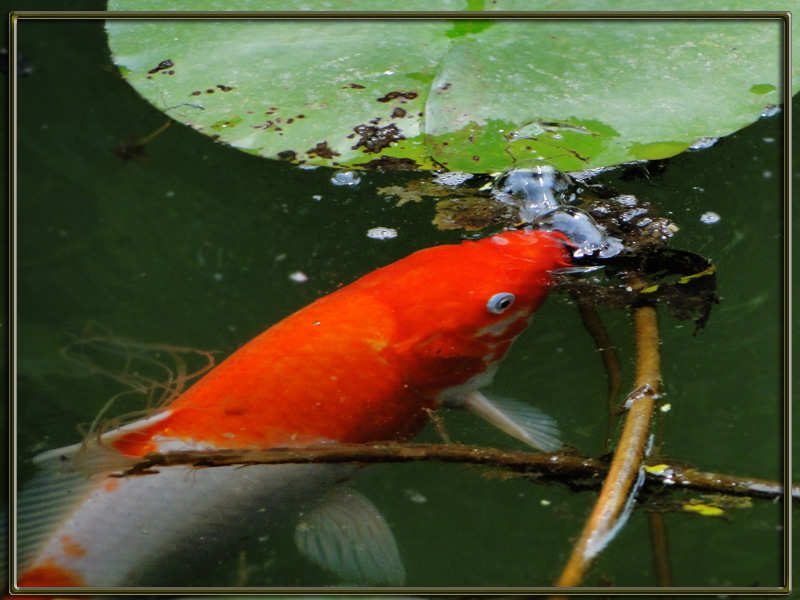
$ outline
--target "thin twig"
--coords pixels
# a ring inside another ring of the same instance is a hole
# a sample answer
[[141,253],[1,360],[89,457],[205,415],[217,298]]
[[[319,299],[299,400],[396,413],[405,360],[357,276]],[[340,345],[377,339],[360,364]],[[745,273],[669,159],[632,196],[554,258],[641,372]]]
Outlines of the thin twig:
[[[664,517],[663,513],[653,512],[648,514],[651,545],[656,575],[656,579],[658,587],[671,587],[672,583],[667,540],[667,533],[664,521]],[[666,596],[661,599],[665,600]]]
[[615,403],[621,389],[621,377],[622,367],[618,353],[605,327],[599,317],[596,308],[588,303],[585,298],[577,294],[572,294],[575,299],[583,325],[593,338],[596,347],[601,356],[606,373],[607,381],[607,407],[608,417],[605,440],[603,446],[603,452],[606,452],[610,441],[615,417],[617,410]]
[[555,583],[556,587],[575,587],[579,585],[592,561],[611,539],[620,518],[624,512],[633,488],[642,470],[642,462],[660,382],[659,357],[659,341],[656,309],[649,304],[634,309],[633,314],[637,343],[637,366],[634,390],[628,397],[626,404],[629,409],[621,437],[610,468],[597,502],[561,575]]
[[[544,483],[561,482],[576,490],[598,490],[609,466],[602,461],[573,455],[501,450],[494,448],[445,444],[422,444],[382,443],[378,444],[329,444],[313,447],[245,451],[239,450],[192,451],[176,451],[148,454],[125,471],[112,475],[118,477],[148,475],[156,473],[159,468],[182,465],[200,468],[278,464],[314,464],[428,462],[443,462],[482,465],[527,477],[532,481]],[[681,464],[663,461],[646,472],[644,487],[660,491],[670,489],[767,499],[782,498],[783,488],[779,483],[747,477],[701,472]],[[792,489],[793,498],[800,501],[800,486]]]

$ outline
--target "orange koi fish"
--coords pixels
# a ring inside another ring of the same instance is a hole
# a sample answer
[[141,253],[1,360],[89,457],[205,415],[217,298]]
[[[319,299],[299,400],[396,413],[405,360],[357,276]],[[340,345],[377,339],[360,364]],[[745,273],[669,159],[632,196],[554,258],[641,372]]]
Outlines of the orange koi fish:
[[552,271],[570,266],[570,255],[562,234],[529,230],[505,232],[485,239],[429,248],[375,271],[296,312],[243,346],[171,403],[146,418],[124,425],[77,445],[46,452],[35,459],[42,471],[20,496],[17,525],[17,588],[163,586],[190,582],[202,563],[237,554],[240,548],[264,541],[276,527],[297,523],[296,540],[301,553],[350,584],[401,585],[405,574],[396,544],[386,523],[367,499],[337,484],[351,475],[356,467],[340,465],[269,465],[199,469],[176,465],[147,476],[115,478],[108,476],[150,452],[231,448],[254,449],[303,446],[333,442],[360,443],[409,439],[421,431],[431,411],[442,405],[467,409],[534,447],[550,452],[561,446],[551,419],[525,404],[491,401],[479,391],[490,382],[500,360],[548,295]]

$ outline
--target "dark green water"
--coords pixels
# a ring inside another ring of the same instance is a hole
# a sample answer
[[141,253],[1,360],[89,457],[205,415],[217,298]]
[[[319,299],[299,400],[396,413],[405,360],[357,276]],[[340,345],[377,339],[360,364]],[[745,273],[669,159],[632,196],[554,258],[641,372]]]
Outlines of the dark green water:
[[[112,69],[100,22],[23,22],[19,50],[35,65],[33,74],[19,81],[17,244],[17,428],[22,475],[26,476],[33,453],[80,440],[79,425],[90,423],[109,398],[125,387],[64,358],[60,352],[91,324],[141,344],[163,344],[217,351],[223,357],[281,318],[341,285],[423,247],[459,240],[459,232],[441,233],[432,226],[433,202],[398,207],[375,190],[420,177],[414,174],[366,173],[357,187],[334,187],[329,170],[302,170],[237,152],[176,124],[146,145],[147,159],[123,161],[111,151],[116,145],[158,129],[166,119],[137,96]],[[720,302],[704,330],[692,337],[692,325],[661,314],[664,387],[672,410],[664,415],[664,454],[706,470],[779,480],[782,472],[782,126],[781,115],[761,121],[705,150],[678,156],[653,180],[605,180],[656,205],[681,228],[671,246],[706,256],[717,264]],[[556,578],[594,500],[594,494],[485,477],[487,471],[453,465],[424,464],[375,466],[357,484],[383,511],[393,528],[405,560],[411,586],[547,586]],[[571,301],[554,295],[502,365],[493,391],[535,404],[558,420],[566,442],[589,456],[600,453],[605,426],[605,380],[601,363]],[[782,505],[756,501],[752,509],[732,509],[725,520],[672,512],[665,515],[676,586],[777,586],[782,584]],[[654,586],[646,514],[638,510],[593,568],[587,585]],[[247,552],[251,585],[305,586],[335,583],[297,557],[288,534],[268,550]],[[458,442],[522,449],[520,445],[466,414],[444,414],[449,433]],[[602,312],[614,340],[619,346],[629,383],[634,359],[627,315],[609,310]],[[238,556],[230,556],[192,585],[227,585],[236,582]],[[394,240],[371,240],[365,232],[376,225],[397,228]],[[716,225],[702,224],[699,217],[709,210],[722,216]],[[134,398],[111,411],[126,412],[143,400]],[[301,284],[288,277],[298,270],[309,278]],[[419,439],[439,441],[430,429]]]

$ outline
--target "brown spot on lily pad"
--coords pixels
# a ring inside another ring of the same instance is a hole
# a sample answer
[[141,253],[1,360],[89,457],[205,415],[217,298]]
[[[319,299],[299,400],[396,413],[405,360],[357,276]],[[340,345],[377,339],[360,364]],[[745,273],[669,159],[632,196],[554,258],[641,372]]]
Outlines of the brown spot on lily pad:
[[276,157],[280,160],[292,162],[297,162],[297,153],[291,150],[287,150],[277,153]]
[[365,163],[354,163],[353,166],[365,169],[378,170],[413,170],[419,168],[417,162],[409,158],[402,158],[386,156],[382,156]]
[[174,66],[174,62],[170,59],[165,60],[160,62],[157,66],[147,72],[150,74],[154,74],[160,71],[167,70]]
[[402,98],[410,100],[417,98],[419,94],[417,91],[411,91],[405,92],[398,90],[387,93],[385,96],[377,99],[378,102],[386,103],[398,98]]
[[402,118],[406,116],[407,112],[406,110],[400,107],[395,107],[391,115],[391,118]]
[[231,91],[235,88],[232,87],[220,84],[218,84],[215,86],[221,90],[221,91],[226,92]]
[[322,142],[318,143],[315,147],[308,150],[306,152],[310,157],[315,155],[321,158],[327,159],[331,159],[335,156],[340,156],[340,153],[333,151],[328,144],[326,140]]
[[382,128],[375,125],[366,125],[362,124],[354,128],[355,133],[361,136],[357,143],[351,149],[363,148],[363,152],[368,153],[378,153],[382,150],[388,147],[394,142],[405,139],[400,130],[396,125],[392,124]]

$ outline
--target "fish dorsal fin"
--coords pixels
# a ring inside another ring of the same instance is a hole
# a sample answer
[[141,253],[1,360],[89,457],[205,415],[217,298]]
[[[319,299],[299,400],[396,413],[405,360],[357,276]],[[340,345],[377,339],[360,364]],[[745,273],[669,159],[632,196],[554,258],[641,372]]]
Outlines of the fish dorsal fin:
[[367,498],[351,489],[337,486],[325,494],[323,501],[305,515],[296,528],[295,538],[298,548],[305,557],[335,574],[348,584],[380,586],[401,586],[405,579],[405,572],[394,537],[385,520],[372,503]]
[[491,400],[478,391],[474,390],[455,398],[449,399],[443,406],[465,409],[479,416],[508,434],[536,448],[546,452],[554,452],[564,445],[559,439],[560,433],[554,420],[535,407],[514,400],[503,398],[495,398]]

